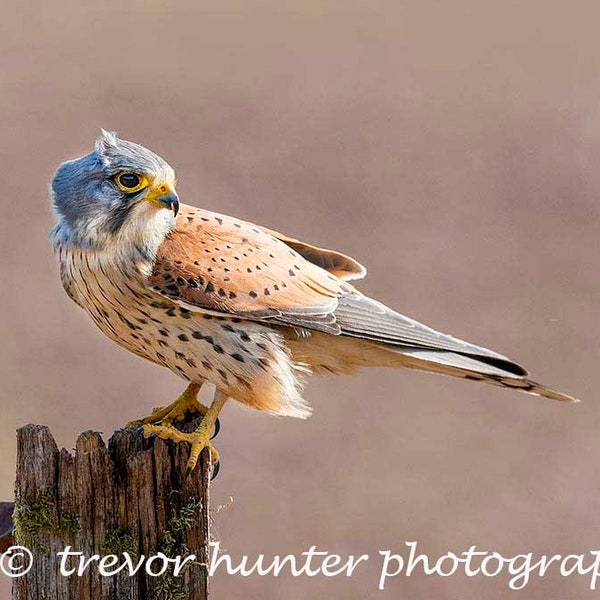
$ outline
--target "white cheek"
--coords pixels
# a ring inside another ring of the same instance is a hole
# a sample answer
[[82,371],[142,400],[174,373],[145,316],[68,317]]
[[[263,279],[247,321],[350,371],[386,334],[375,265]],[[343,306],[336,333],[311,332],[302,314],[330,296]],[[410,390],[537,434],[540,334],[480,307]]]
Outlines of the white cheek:
[[118,245],[124,250],[134,245],[144,250],[153,257],[166,236],[175,227],[175,218],[171,210],[159,208],[149,202],[141,201],[134,207],[118,235]]

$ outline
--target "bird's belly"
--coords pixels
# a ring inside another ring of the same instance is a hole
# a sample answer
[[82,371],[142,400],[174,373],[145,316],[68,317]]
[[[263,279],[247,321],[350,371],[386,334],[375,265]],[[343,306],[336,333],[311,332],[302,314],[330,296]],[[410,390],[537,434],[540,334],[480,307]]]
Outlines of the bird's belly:
[[66,270],[77,291],[77,300],[105,335],[120,345],[139,356],[168,368],[184,379],[195,382],[210,381],[228,395],[249,405],[278,414],[306,416],[307,411],[299,394],[298,369],[293,363],[280,331],[260,323],[188,310],[148,289],[137,272],[125,273],[117,268],[109,272],[107,265],[90,265],[88,260],[73,260],[67,266]]

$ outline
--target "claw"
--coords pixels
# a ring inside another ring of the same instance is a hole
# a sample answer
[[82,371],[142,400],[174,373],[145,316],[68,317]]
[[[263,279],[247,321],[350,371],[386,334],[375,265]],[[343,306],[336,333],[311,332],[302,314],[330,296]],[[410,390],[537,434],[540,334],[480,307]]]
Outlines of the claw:
[[220,431],[221,427],[219,418],[217,418],[214,425],[214,428],[212,436],[210,438],[211,440],[215,438],[216,438]]
[[211,476],[211,481],[215,479],[219,473],[220,469],[220,460],[214,464],[213,469]]

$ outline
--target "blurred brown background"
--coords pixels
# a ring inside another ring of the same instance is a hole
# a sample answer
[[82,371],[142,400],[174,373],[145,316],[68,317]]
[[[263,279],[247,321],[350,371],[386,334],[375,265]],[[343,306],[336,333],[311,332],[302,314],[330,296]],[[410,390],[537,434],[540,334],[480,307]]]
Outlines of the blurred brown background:
[[[600,11],[596,2],[390,1],[136,1],[25,3],[4,0],[0,23],[1,309],[0,498],[12,496],[16,428],[28,422],[49,424],[61,444],[72,447],[78,431],[91,428],[107,432],[178,395],[182,385],[176,377],[114,346],[63,293],[46,235],[52,224],[46,187],[59,161],[89,152],[100,126],[159,151],[177,169],[181,200],[260,223],[316,244],[341,249],[365,263],[371,273],[360,289],[437,328],[503,352],[529,366],[535,378],[584,399],[583,405],[570,406],[481,385],[406,371],[369,370],[354,378],[313,379],[306,392],[316,412],[308,422],[273,418],[231,403],[224,411],[218,444],[224,464],[212,490],[215,506],[233,501],[215,516],[216,536],[232,556],[301,553],[312,545],[342,554],[372,554],[372,563],[349,578],[214,577],[213,598],[299,599],[304,598],[506,598],[508,578],[420,577],[391,581],[385,592],[377,592],[377,550],[405,551],[404,540],[415,540],[432,556],[477,546],[503,553],[581,553],[600,548],[600,447],[598,275],[600,212]],[[591,598],[587,577],[562,578],[554,574],[533,580],[520,596],[532,599]]]

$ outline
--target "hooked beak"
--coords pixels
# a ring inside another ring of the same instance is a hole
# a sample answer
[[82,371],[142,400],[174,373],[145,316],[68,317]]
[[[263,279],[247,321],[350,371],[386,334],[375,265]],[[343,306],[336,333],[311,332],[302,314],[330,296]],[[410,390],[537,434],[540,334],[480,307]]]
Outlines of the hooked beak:
[[176,218],[179,211],[179,200],[177,195],[173,189],[169,186],[164,184],[151,189],[144,199],[154,203],[161,207],[170,209]]
[[163,206],[172,210],[174,217],[177,217],[179,210],[179,202],[177,194],[173,191],[169,193],[161,196],[157,196],[155,200],[157,203]]

